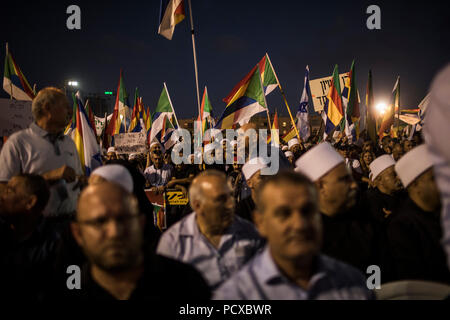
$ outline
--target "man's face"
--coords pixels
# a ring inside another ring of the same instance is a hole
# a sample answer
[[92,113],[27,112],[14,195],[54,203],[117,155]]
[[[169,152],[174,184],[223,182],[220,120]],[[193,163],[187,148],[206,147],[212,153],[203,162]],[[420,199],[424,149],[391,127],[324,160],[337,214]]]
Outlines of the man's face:
[[72,232],[77,242],[83,250],[86,256],[91,263],[106,271],[122,271],[134,266],[138,260],[142,249],[144,217],[138,214],[137,210],[132,210],[129,204],[124,201],[124,197],[123,190],[117,186],[110,183],[103,183],[98,185],[88,187],[89,193],[83,195],[78,208],[77,221],[72,224]]
[[338,212],[342,212],[347,210],[354,206],[356,202],[357,187],[349,168],[343,163],[341,163],[320,179],[320,201],[324,201],[338,209]]
[[62,132],[71,120],[72,116],[72,111],[66,98],[62,97],[57,100],[57,102],[48,106],[48,110],[50,115],[50,122]]
[[30,197],[32,196],[27,193],[25,182],[22,178],[18,177],[12,177],[7,184],[5,192],[0,196],[0,213],[6,218],[24,214],[31,209]]
[[385,192],[390,195],[394,194],[396,192],[401,190],[402,188],[402,184],[395,171],[395,167],[391,166],[380,173],[380,175],[374,180],[376,180],[376,184],[378,188],[382,187]]
[[106,155],[106,160],[116,160],[117,158],[117,156],[115,152],[108,152]]
[[405,153],[409,152],[413,147],[413,142],[409,140],[406,140],[404,143],[403,148]]
[[398,144],[395,144],[392,151],[392,155],[395,161],[397,161],[402,157],[404,153],[403,149],[401,145],[397,143]]
[[203,201],[200,202],[197,210],[197,214],[201,215],[210,229],[221,231],[225,230],[233,221],[235,204],[232,192],[226,180],[220,177],[214,176],[203,177],[201,183],[201,187],[203,190]]
[[253,174],[247,182],[248,185],[252,191],[253,192],[257,192],[259,187],[265,176],[261,176],[260,171],[259,169],[255,174]]
[[308,186],[291,184],[277,185],[269,183],[263,188],[261,196],[261,201],[263,201],[263,212],[256,212],[254,215],[256,225],[262,237],[267,239],[272,254],[275,258],[278,257],[284,260],[294,260],[306,256],[316,255],[320,250],[322,235],[322,229],[315,190]]
[[421,175],[415,181],[417,185],[419,195],[422,199],[425,202],[434,210],[432,211],[438,210],[441,204],[439,190],[437,186],[432,168],[430,168]]
[[299,144],[296,144],[294,145],[290,148],[290,150],[294,155],[299,155],[300,151],[301,151],[300,146]]

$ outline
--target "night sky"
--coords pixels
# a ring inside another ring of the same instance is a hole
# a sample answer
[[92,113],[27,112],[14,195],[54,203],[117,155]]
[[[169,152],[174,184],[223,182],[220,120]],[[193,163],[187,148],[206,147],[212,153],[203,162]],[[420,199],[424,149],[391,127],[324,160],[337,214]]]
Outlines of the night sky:
[[[295,115],[302,90],[305,66],[310,65],[310,79],[331,75],[334,65],[338,63],[340,74],[349,70],[352,60],[356,59],[356,77],[362,100],[364,100],[368,69],[372,69],[375,101],[388,101],[397,75],[401,76],[401,107],[416,107],[426,94],[431,81],[436,72],[450,61],[450,11],[444,1],[320,1],[252,0],[192,0],[198,57],[200,91],[207,84],[215,115],[219,117],[225,106],[222,100],[245,74],[268,52]],[[38,89],[51,85],[62,87],[65,79],[79,80],[83,92],[116,91],[120,68],[124,69],[124,80],[131,103],[136,85],[145,103],[153,112],[165,80],[178,118],[197,117],[197,110],[189,16],[176,27],[173,40],[168,40],[157,34],[160,0],[142,1],[124,1],[44,1],[22,2],[10,1],[3,3],[0,24],[3,60],[5,52],[4,45],[7,40],[15,58],[31,85],[36,83]],[[75,3],[81,7],[81,30],[70,31],[66,27],[66,7]],[[381,30],[368,30],[366,8],[371,4],[378,4],[381,9]],[[288,114],[277,89],[267,99],[271,113],[277,108],[279,113]],[[2,90],[2,97],[9,96]]]

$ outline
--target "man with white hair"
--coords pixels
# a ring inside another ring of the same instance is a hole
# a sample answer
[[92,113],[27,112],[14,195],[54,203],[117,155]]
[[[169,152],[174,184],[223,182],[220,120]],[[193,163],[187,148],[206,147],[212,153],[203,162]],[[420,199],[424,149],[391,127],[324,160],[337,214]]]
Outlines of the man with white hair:
[[215,288],[237,271],[257,252],[261,245],[261,240],[256,230],[252,224],[242,219],[234,214],[235,205],[231,189],[228,184],[224,173],[214,170],[207,170],[198,175],[193,181],[189,189],[190,204],[194,212],[179,221],[163,233],[157,248],[157,253],[192,265],[201,272],[211,288]]
[[236,214],[245,219],[249,221],[253,222],[253,212],[255,208],[255,198],[259,187],[265,176],[261,174],[261,170],[268,167],[266,161],[262,158],[258,157],[250,160],[242,167],[242,171],[245,178],[247,184],[251,191],[251,195],[243,199],[237,203],[236,210]]
[[400,208],[399,213],[390,223],[387,230],[388,243],[391,254],[391,271],[388,276],[392,276],[391,280],[410,279],[426,280],[446,283],[450,283],[450,273],[447,267],[445,254],[440,242],[442,235],[442,231],[440,223],[440,212],[441,204],[438,189],[434,178],[433,163],[426,145],[420,145],[404,155],[395,165],[395,169],[408,193],[408,197]]
[[150,158],[153,164],[144,170],[144,175],[150,185],[151,189],[159,193],[164,192],[166,186],[170,180],[172,175],[173,167],[169,164],[165,164],[163,156],[163,149],[161,145],[157,142],[153,142],[150,146]]
[[83,179],[83,171],[75,144],[69,136],[64,135],[64,130],[72,117],[72,110],[66,96],[60,89],[49,87],[41,90],[34,99],[32,103],[32,112],[34,121],[28,128],[12,134],[2,148],[0,155],[0,189],[14,176],[25,173],[38,174],[44,177],[50,185],[50,199],[44,211],[44,215],[70,215],[76,210],[76,203],[80,190],[78,180]]
[[316,184],[319,195],[319,207],[321,214],[324,232],[323,247],[324,253],[350,264],[365,272],[371,261],[372,232],[357,206],[357,185],[350,170],[346,165],[343,157],[328,143],[324,142],[319,144],[304,154],[301,158],[296,161],[296,171],[305,175]]

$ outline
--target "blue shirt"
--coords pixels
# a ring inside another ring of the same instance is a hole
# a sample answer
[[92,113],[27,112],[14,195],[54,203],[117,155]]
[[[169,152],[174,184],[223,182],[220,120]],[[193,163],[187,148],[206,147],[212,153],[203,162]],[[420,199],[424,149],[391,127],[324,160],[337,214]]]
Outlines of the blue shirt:
[[203,235],[198,228],[196,220],[196,213],[193,212],[175,224],[166,231],[162,235],[157,248],[157,253],[192,265],[200,272],[208,283],[210,287],[215,288],[237,271],[262,247],[262,241],[258,233],[253,225],[237,216],[234,217],[234,221],[230,227],[225,231],[221,238],[220,244],[217,250]]
[[154,187],[158,187],[167,185],[170,180],[172,176],[172,169],[171,165],[166,164],[162,164],[164,165],[159,169],[155,168],[155,166],[153,165],[145,169],[144,174],[145,178],[149,181],[150,185]]
[[214,299],[219,300],[351,300],[372,299],[375,295],[367,288],[364,276],[355,268],[324,255],[318,255],[318,270],[311,278],[309,284],[309,289],[305,290],[286,278],[279,270],[270,254],[268,247],[266,247],[263,252],[257,255],[249,262],[237,273],[220,286],[214,294]]

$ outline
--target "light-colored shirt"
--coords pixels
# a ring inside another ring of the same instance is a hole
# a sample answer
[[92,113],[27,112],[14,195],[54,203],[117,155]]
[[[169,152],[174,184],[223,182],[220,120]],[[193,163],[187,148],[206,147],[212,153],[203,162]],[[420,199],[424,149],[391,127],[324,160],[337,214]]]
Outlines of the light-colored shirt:
[[235,216],[232,224],[225,232],[221,238],[219,247],[216,249],[199,230],[196,220],[196,213],[193,212],[175,224],[166,231],[162,235],[157,248],[157,253],[192,265],[201,273],[211,288],[215,288],[237,271],[262,247],[262,241],[258,233],[253,225],[237,216]]
[[310,280],[308,290],[305,290],[288,279],[282,274],[276,265],[271,255],[268,247],[266,247],[263,252],[257,255],[249,262],[237,273],[220,286],[216,291],[213,298],[217,300],[262,300],[351,300],[372,299],[375,295],[367,288],[364,276],[355,268],[324,255],[318,255],[318,268]]
[[172,169],[171,165],[165,164],[160,168],[162,169],[156,169],[154,165],[150,166],[145,169],[144,174],[145,178],[149,181],[150,185],[156,187],[165,186],[170,181],[172,174]]
[[[32,123],[28,128],[15,133],[8,138],[1,151],[0,156],[0,181],[5,182],[9,181],[13,176],[24,173],[28,173],[41,175],[52,170],[59,168],[65,165],[74,169],[77,175],[82,175],[83,172],[75,144],[69,136],[61,135],[53,144],[50,140],[46,131],[39,127],[36,123]],[[79,188],[73,189],[77,182],[66,183],[66,180],[61,180],[50,187],[50,199],[44,211],[44,215],[55,215],[71,213],[75,210],[78,197],[80,191]]]

